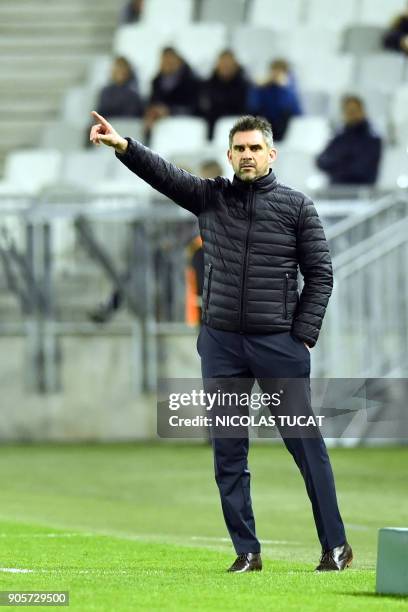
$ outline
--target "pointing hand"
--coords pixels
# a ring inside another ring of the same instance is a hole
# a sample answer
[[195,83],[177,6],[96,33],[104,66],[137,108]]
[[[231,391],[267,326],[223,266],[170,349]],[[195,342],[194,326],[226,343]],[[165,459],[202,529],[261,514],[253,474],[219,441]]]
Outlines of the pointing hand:
[[104,144],[107,146],[113,147],[117,152],[121,154],[125,153],[128,145],[128,141],[119,135],[110,123],[101,115],[94,111],[91,112],[92,116],[97,123],[92,126],[90,133],[90,141],[96,145]]

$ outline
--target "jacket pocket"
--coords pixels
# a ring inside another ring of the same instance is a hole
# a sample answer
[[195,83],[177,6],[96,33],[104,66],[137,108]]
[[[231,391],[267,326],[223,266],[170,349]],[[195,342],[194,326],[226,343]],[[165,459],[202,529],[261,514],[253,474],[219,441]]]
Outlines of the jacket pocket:
[[206,313],[208,310],[209,302],[210,298],[211,286],[212,274],[213,266],[212,268],[212,263],[209,263],[208,279],[207,286],[207,291],[205,307]]
[[288,294],[289,274],[285,273],[283,284],[283,315],[284,319],[288,319]]

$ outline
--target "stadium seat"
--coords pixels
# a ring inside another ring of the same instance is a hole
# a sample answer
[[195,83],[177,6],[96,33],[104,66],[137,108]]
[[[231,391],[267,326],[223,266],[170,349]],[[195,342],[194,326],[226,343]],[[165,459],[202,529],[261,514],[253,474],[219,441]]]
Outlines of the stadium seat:
[[390,111],[392,124],[396,137],[397,135],[399,126],[402,126],[408,122],[408,84],[405,84],[396,90],[395,94],[391,103],[391,107]]
[[342,0],[342,2],[332,2],[328,5],[327,0],[308,0],[306,20],[307,24],[311,26],[329,28],[335,30],[340,30],[356,21],[357,13],[358,0]]
[[143,142],[144,138],[143,127],[143,121],[140,119],[134,118],[112,118],[111,122],[117,132],[126,138],[128,136],[137,140]]
[[364,56],[359,58],[358,75],[358,84],[360,88],[368,90],[377,90],[385,92],[392,93],[402,82],[404,70],[404,57],[396,53],[390,52],[385,52]]
[[327,117],[329,116],[331,107],[331,102],[330,95],[325,91],[309,90],[301,91],[301,101],[303,112],[307,115],[311,115]]
[[98,150],[83,151],[67,153],[64,157],[59,179],[62,184],[81,188],[90,189],[96,182],[105,180],[109,176],[110,170],[114,161],[114,153],[112,149],[106,147],[102,147]]
[[393,136],[393,140],[399,145],[408,148],[408,120],[404,120],[406,121],[401,121],[398,125],[393,124],[393,128],[392,132]]
[[60,152],[55,150],[37,149],[31,150],[23,150],[10,153],[7,157],[5,164],[4,181],[0,182],[0,193],[20,192],[30,194],[34,194],[47,186],[55,183],[58,178],[61,166],[62,157]]
[[[40,145],[41,149],[55,149],[61,152],[80,149],[84,146],[86,138],[86,131],[81,127],[62,120],[58,120],[49,123],[44,129],[41,136]],[[89,117],[89,123],[91,123],[91,117]]]
[[358,21],[365,24],[378,25],[383,27],[387,27],[397,15],[404,11],[406,0],[361,0],[360,8],[358,17]]
[[291,119],[288,128],[286,136],[283,143],[285,150],[290,150],[313,154],[318,154],[325,146],[331,134],[328,120],[319,116],[300,116]]
[[401,188],[408,189],[408,141],[406,147],[393,147],[384,150],[382,157],[379,174],[378,184],[379,188],[387,190]]
[[265,78],[265,74],[268,66],[275,57],[289,57],[288,38],[288,32],[276,32],[269,28],[265,27],[255,27],[246,25],[234,28],[232,32],[231,43],[231,47],[240,62],[254,79],[261,79]]
[[94,109],[96,101],[96,92],[85,86],[86,87],[77,87],[69,89],[63,100],[61,119],[66,122],[76,126],[85,130],[91,121],[90,112]]
[[113,62],[113,58],[109,55],[100,55],[93,59],[90,65],[88,72],[87,79],[87,83],[90,88],[94,90],[98,90],[109,82],[111,77],[111,70]]
[[155,193],[154,189],[147,183],[141,179],[113,156],[107,174],[105,179],[99,182],[96,182],[90,187],[94,193],[107,194],[134,194],[140,197],[143,202],[147,203]]
[[330,93],[334,93],[347,90],[353,82],[354,58],[350,55],[330,55],[320,54],[312,56],[305,56],[297,61],[295,67],[295,72],[300,90],[314,90],[321,91],[323,83],[326,91]]
[[200,118],[187,116],[180,116],[178,117],[169,117],[161,120],[156,123],[152,131],[151,148],[161,154],[167,156],[189,152],[202,151],[206,144],[207,124],[205,120]]
[[114,160],[111,177],[96,182],[90,186],[90,190],[94,193],[102,195],[110,195],[133,194],[139,196],[147,204],[154,192],[154,191],[148,184],[133,173],[125,166],[117,160]]
[[315,26],[301,26],[288,33],[286,43],[287,47],[286,56],[294,59],[307,57],[311,57],[312,61],[315,56],[320,56],[335,55],[340,49],[342,41],[340,31],[327,28]]
[[268,26],[277,29],[289,29],[291,30],[299,25],[302,17],[302,12],[303,4],[302,0],[286,0],[283,2],[271,2],[271,0],[252,0],[249,10],[248,20],[250,24],[258,26]]
[[285,145],[281,150],[278,143],[278,158],[274,164],[273,169],[279,182],[299,190],[308,192],[316,190],[327,186],[328,181],[325,175],[319,171],[315,164],[315,156],[311,153],[287,150]]
[[200,21],[217,23],[222,23],[229,26],[241,23],[244,21],[246,6],[246,0],[231,0],[220,2],[220,0],[201,0],[200,6],[199,17]]
[[390,116],[390,112],[391,96],[387,93],[376,90],[363,91],[358,86],[355,91],[362,97],[365,103],[368,116],[374,128],[379,131],[381,135],[387,139],[389,138]]
[[225,152],[228,148],[229,142],[229,133],[235,121],[239,119],[239,116],[228,116],[220,118],[216,121],[214,129],[214,133],[212,142],[212,146],[217,150]]
[[382,49],[382,37],[385,30],[383,27],[372,25],[354,25],[347,28],[344,33],[343,44],[344,52],[356,55],[363,55],[378,52]]
[[208,76],[214,66],[216,59],[219,54],[227,45],[226,27],[222,24],[218,23],[211,24],[207,23],[199,23],[183,27],[175,32],[175,47],[192,67],[203,76]]
[[145,0],[141,19],[141,24],[149,25],[153,25],[165,23],[171,26],[179,26],[182,24],[187,24],[191,22],[193,18],[194,4],[194,0],[172,0],[168,2],[163,2],[163,0]]

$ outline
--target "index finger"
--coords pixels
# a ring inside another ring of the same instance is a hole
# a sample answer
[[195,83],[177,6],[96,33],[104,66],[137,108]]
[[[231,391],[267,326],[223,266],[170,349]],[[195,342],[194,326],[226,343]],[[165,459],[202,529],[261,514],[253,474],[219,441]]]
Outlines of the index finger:
[[97,111],[92,111],[91,114],[93,115],[94,119],[96,119],[106,127],[111,127],[111,126],[107,120],[101,115],[96,112]]

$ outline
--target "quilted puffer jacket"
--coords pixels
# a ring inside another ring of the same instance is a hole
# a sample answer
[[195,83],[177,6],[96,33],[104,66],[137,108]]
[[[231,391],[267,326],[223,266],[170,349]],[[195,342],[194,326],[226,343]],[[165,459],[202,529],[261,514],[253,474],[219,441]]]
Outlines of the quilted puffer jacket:
[[[264,334],[288,331],[312,347],[316,343],[333,285],[331,258],[321,223],[312,201],[305,195],[279,183],[273,172],[252,182],[244,182],[236,177],[231,181],[224,178],[202,179],[178,168],[141,144],[129,138],[127,152],[116,156],[131,170],[157,190],[198,217],[203,241],[205,269],[203,300],[203,321],[211,327],[233,332]],[[300,296],[298,290],[298,268],[303,276],[304,284]]]

